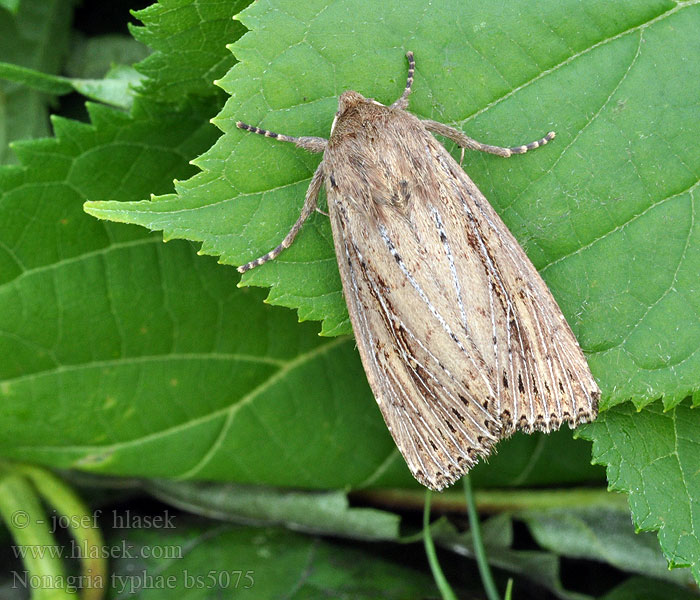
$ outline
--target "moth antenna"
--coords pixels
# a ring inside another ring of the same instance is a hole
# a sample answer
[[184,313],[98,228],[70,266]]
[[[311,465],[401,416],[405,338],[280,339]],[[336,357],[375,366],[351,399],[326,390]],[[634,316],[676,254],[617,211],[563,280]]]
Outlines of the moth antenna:
[[509,148],[511,154],[523,154],[530,150],[532,150],[546,144],[553,139],[556,135],[554,131],[550,131],[547,135],[540,139],[529,143],[524,145]]
[[555,132],[551,131],[541,139],[523,145],[511,147],[510,148],[490,145],[480,142],[468,136],[458,129],[449,126],[432,120],[422,120],[423,125],[430,131],[437,134],[452,140],[462,149],[462,159],[464,154],[465,149],[475,150],[500,156],[506,158],[518,154],[523,154],[546,144],[555,137]]
[[324,138],[308,136],[297,137],[281,134],[257,127],[238,121],[235,126],[241,129],[280,141],[293,143],[297,146],[311,152],[317,153],[324,152],[328,141]]
[[395,101],[391,106],[391,108],[395,108],[406,109],[408,106],[408,96],[410,95],[414,79],[415,67],[415,63],[414,56],[412,51],[408,51],[406,54],[409,64],[408,74],[405,88],[400,98]]

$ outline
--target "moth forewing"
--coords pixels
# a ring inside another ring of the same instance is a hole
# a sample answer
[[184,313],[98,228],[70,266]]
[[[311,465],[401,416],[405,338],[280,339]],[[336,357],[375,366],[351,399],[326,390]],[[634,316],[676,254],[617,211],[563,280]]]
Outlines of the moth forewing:
[[300,217],[284,241],[270,253],[238,269],[244,271],[273,258],[290,245],[306,217],[314,210],[321,179],[325,184],[334,243],[345,296],[357,344],[369,382],[391,434],[415,478],[430,488],[441,489],[461,476],[500,439],[517,429],[550,431],[565,421],[574,426],[595,417],[600,393],[577,342],[549,290],[517,242],[472,181],[430,131],[449,137],[463,147],[508,156],[538,147],[553,138],[553,133],[531,144],[509,148],[484,145],[447,126],[431,121],[422,121],[404,110],[412,83],[413,61],[409,52],[409,78],[403,95],[389,107],[350,91],[341,95],[330,139],[285,137],[240,123],[239,127],[324,153]]

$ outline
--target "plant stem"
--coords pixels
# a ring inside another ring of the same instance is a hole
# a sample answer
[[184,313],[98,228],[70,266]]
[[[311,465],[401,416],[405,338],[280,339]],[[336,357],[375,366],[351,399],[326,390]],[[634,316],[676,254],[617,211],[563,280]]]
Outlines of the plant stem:
[[446,579],[438,561],[434,544],[430,532],[430,516],[431,490],[426,490],[425,495],[423,522],[423,536],[425,549],[434,579],[441,594],[443,600],[458,600]]
[[[506,511],[512,512],[553,508],[568,508],[597,507],[624,512],[629,512],[628,498],[625,494],[613,492],[600,488],[587,488],[579,487],[555,490],[519,489],[481,489],[474,492],[475,501],[481,513],[498,513]],[[377,506],[385,506],[390,508],[419,509],[424,505],[424,491],[408,489],[385,489],[380,491],[368,491],[354,492],[352,496]],[[433,498],[432,504],[435,510],[455,512],[463,512],[465,507],[463,492],[458,490],[448,490]]]
[[474,499],[469,474],[463,477],[464,489],[469,516],[471,531],[477,563],[486,595],[489,600],[500,600],[499,594],[492,577],[481,535],[479,518]]

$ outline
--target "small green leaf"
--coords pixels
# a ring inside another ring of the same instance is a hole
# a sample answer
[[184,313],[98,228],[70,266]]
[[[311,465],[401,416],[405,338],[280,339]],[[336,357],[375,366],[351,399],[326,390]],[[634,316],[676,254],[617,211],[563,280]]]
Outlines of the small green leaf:
[[666,413],[660,403],[656,403],[637,413],[629,403],[609,411],[595,422],[584,427],[582,435],[594,441],[593,452],[594,461],[606,465],[610,488],[628,493],[635,527],[644,531],[659,531],[658,537],[663,551],[672,567],[690,567],[696,580],[700,582],[700,536],[694,525],[700,518],[700,445],[697,440],[700,429],[700,411],[682,403]]
[[241,24],[233,20],[232,16],[249,4],[251,0],[234,0],[226,2],[179,0],[169,0],[154,3],[142,10],[134,11],[134,16],[143,22],[144,27],[130,26],[130,31],[135,38],[152,49],[153,53],[136,66],[137,70],[148,78],[142,84],[141,93],[152,100],[174,104],[180,103],[189,96],[211,96],[219,93],[213,81],[222,76],[236,62],[233,56],[225,50],[225,45],[240,37],[246,30]]
[[642,599],[647,600],[697,600],[697,593],[689,589],[685,589],[675,585],[661,581],[643,577],[636,577],[628,580],[616,587],[616,588],[599,599],[602,600],[638,600]]
[[670,581],[680,586],[693,586],[693,580],[690,572],[683,570],[669,571],[667,563],[658,551],[658,545],[654,535],[650,533],[635,533],[628,510],[613,510],[599,507],[579,508],[568,507],[543,510],[532,510],[517,513],[517,518],[525,520],[536,542],[544,548],[558,555],[573,558],[601,561],[624,571]]
[[21,84],[31,89],[50,94],[60,95],[68,93],[73,90],[68,78],[46,74],[35,70],[4,62],[0,62],[0,79]]
[[130,36],[110,34],[93,36],[82,39],[76,39],[71,48],[71,53],[67,60],[65,68],[66,75],[72,78],[85,79],[101,79],[116,65],[131,65],[149,56],[149,50]]
[[[67,52],[74,0],[24,0],[20,2],[5,2],[6,11],[0,8],[0,57],[2,61],[48,74],[56,74],[60,72],[63,60]],[[16,162],[9,148],[9,143],[15,140],[44,136],[49,134],[48,119],[48,108],[52,98],[24,86],[9,82],[0,82],[0,163]]]
[[370,508],[350,507],[347,496],[341,491],[323,492],[311,492],[280,488],[218,484],[203,482],[181,482],[155,481],[147,485],[148,491],[167,503],[190,512],[217,519],[271,525],[283,525],[290,529],[348,538],[375,540],[398,540],[400,516],[391,513]]
[[134,93],[132,88],[144,78],[131,67],[123,66],[115,66],[102,79],[83,79],[62,77],[49,75],[29,69],[5,63],[0,62],[0,79],[16,82],[36,91],[57,95],[62,95],[75,91],[88,97],[117,107],[128,108],[132,106]]

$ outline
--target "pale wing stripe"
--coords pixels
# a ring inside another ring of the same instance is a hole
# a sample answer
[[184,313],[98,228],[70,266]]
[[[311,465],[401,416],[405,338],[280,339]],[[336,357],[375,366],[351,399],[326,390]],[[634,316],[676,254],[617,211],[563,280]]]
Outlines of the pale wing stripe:
[[[448,369],[441,365],[439,359],[433,355],[425,345],[421,341],[418,337],[414,335],[410,329],[406,328],[404,329],[411,337],[426,353],[445,373],[453,381],[459,385],[466,396],[468,396],[468,400],[474,404],[486,417],[491,418],[492,416],[474,397],[468,389],[462,385],[458,378],[454,377]],[[477,428],[490,437],[492,437],[488,430],[484,429],[479,422],[475,420],[472,416],[467,413],[467,415]],[[450,392],[446,390],[452,401],[458,404],[460,403],[459,399],[454,397]]]
[[[430,302],[422,288],[404,264],[403,260],[397,251],[386,230],[383,225],[379,225],[379,230],[382,238],[393,257],[404,275],[409,281],[420,297],[446,332],[459,348],[472,363],[479,373],[483,372],[476,364],[472,355],[467,351],[454,333],[444,319]],[[487,378],[482,376],[490,394],[493,396],[493,391]]]
[[[449,265],[461,315],[462,322],[466,333],[473,345],[474,343],[467,320],[462,295],[462,290],[448,238],[440,213],[434,205],[430,204],[428,206],[432,213],[436,223]],[[500,366],[496,343],[495,344],[497,331],[493,298],[493,290],[490,285],[489,292],[491,311],[492,330],[494,343],[494,351],[496,362],[496,383],[497,389],[495,397],[495,401],[497,404],[497,410],[500,410],[500,397],[501,393],[500,376]],[[493,398],[494,396],[487,378],[483,376]],[[481,371],[472,358],[472,363],[480,374]],[[419,240],[420,244],[424,241]],[[477,404],[482,408],[480,403]]]
[[[571,417],[576,418],[576,406],[577,402],[576,397],[571,386],[570,379],[566,374],[566,363],[561,356],[558,343],[553,345],[558,357],[561,369],[562,379],[566,380],[574,412]],[[494,232],[498,235],[500,231],[481,204],[472,197],[481,214]],[[593,410],[593,403],[587,388],[580,379],[580,374],[578,369],[571,369],[576,373],[576,377],[586,397],[589,408],[589,410]],[[523,260],[513,250],[506,245],[505,248],[514,264],[520,264]],[[556,379],[553,379],[551,383],[555,384],[557,394],[561,394],[558,388]],[[557,402],[561,415],[561,405],[557,395]],[[554,332],[554,327],[550,326],[550,332]],[[570,362],[576,362],[571,360],[571,357],[567,356]]]
[[[569,346],[565,346],[564,348],[570,369],[574,374],[584,395],[589,411],[593,411],[593,399],[589,392],[588,386],[581,378],[581,370],[575,366],[579,360],[579,356],[571,356],[571,354],[568,350]],[[572,408],[575,412],[575,414],[571,416],[575,419],[577,414],[577,402],[576,397],[572,395]],[[566,377],[568,383],[570,378]],[[573,394],[573,390],[569,393]]]
[[[355,313],[362,323],[363,329],[369,340],[369,350],[366,354],[372,362],[378,380],[382,381],[381,372],[376,357],[372,349],[374,345],[371,330],[368,324],[366,316],[359,302],[359,288],[354,269],[347,238],[343,235],[343,243],[345,250],[350,277],[354,292],[352,298],[355,305]],[[377,402],[386,402],[390,405],[383,410],[402,410],[406,418],[398,418],[394,421],[404,430],[405,438],[413,448],[415,457],[426,475],[427,471],[420,452],[416,449],[414,438],[405,427],[407,423],[411,425],[417,435],[419,435],[411,418],[406,415],[406,410],[403,408],[394,388],[386,384],[384,392],[391,397],[376,398]],[[362,255],[353,243],[353,248],[357,254],[358,260],[363,261]],[[388,373],[391,378],[394,374]],[[347,223],[347,215],[345,215]]]
[[[554,348],[561,368],[562,378],[566,381],[571,401],[573,414],[571,416],[575,423],[578,413],[578,403],[577,398],[571,385],[571,379],[568,375],[567,368],[574,374],[585,397],[589,406],[589,410],[593,410],[592,398],[590,396],[587,385],[581,379],[580,369],[574,367],[578,359],[576,356],[572,357],[570,353],[567,351],[568,347],[554,344]],[[543,315],[544,319],[549,320],[548,315]],[[550,325],[550,329],[554,331],[554,326]],[[564,353],[563,357],[561,351],[563,347]]]
[[[452,253],[444,226],[438,210],[431,203],[429,207],[434,217],[446,255],[449,261],[451,273],[458,300],[462,321],[467,335],[471,337],[467,321],[465,308],[463,303],[461,286],[454,262],[454,258]],[[489,277],[489,299],[491,314],[493,347],[495,362],[495,372],[496,392],[495,396],[496,410],[496,414],[500,414],[501,398],[501,383],[500,362],[497,344],[497,331],[493,290],[491,279]]]
[[[521,352],[521,356],[525,356],[521,335],[521,329],[518,315],[513,305],[509,294],[498,272],[491,261],[482,236],[475,222],[475,218],[468,204],[464,200],[461,192],[465,189],[470,199],[480,208],[479,204],[472,195],[464,181],[467,177],[461,170],[453,172],[451,166],[447,161],[447,156],[452,163],[450,155],[444,156],[438,152],[439,162],[448,175],[448,179],[453,185],[453,197],[460,199],[463,209],[467,216],[469,221],[472,226],[472,230],[479,243],[481,253],[486,263],[488,271],[487,275],[489,280],[498,284],[507,305],[506,323],[507,327],[507,347],[510,371],[510,388],[513,399],[513,413],[512,417],[514,425],[517,425],[519,401],[518,394],[518,384],[515,374],[515,368],[512,358],[512,350],[510,326],[510,314],[514,320]],[[524,362],[523,369],[527,380],[529,373]],[[500,382],[501,374],[499,371],[496,380]],[[496,312],[492,306],[492,316]]]
[[[517,334],[517,341],[520,347],[520,356],[525,358],[525,350],[522,338],[522,333],[520,325],[519,316],[513,305],[509,294],[501,278],[490,257],[480,232],[475,222],[475,218],[466,202],[462,202],[462,206],[472,227],[472,230],[478,241],[480,250],[489,271],[490,279],[498,285],[505,300],[508,308],[507,315],[512,314]],[[514,364],[512,358],[510,339],[510,324],[507,319],[509,361],[511,369],[511,383],[510,388],[513,394],[513,413],[512,418],[515,425],[517,426],[519,400],[517,395],[518,391],[518,381],[516,378]],[[529,382],[529,369],[527,369],[527,363],[523,360],[523,370],[526,380],[523,385],[530,392],[529,395],[530,406],[532,406],[532,400]],[[472,196],[467,192],[470,198],[474,200]]]
[[[479,242],[480,250],[493,280],[497,282],[508,306],[508,312],[512,314],[515,322],[522,359],[522,370],[526,381],[522,384],[526,390],[531,415],[534,415],[534,401],[530,379],[531,375],[526,359],[526,355],[522,337],[523,333],[520,324],[519,316],[513,305],[507,290],[489,255],[482,235],[476,224],[476,220],[468,204],[462,200],[462,206],[472,226],[472,230]],[[464,181],[468,177],[461,170],[457,172],[453,170],[447,160],[449,155],[443,156],[439,154],[439,161],[443,169],[445,169],[454,188],[455,197],[462,198],[461,192],[463,188],[469,197],[492,228],[499,233],[494,224],[485,212],[476,198],[472,195]],[[511,368],[511,386],[513,397],[513,422],[517,426],[518,417],[518,409],[517,382],[514,371],[511,350],[510,339],[508,339],[509,356]],[[532,365],[533,371],[539,371],[535,361]],[[500,381],[500,372],[497,377]],[[458,181],[463,184],[458,186]],[[537,377],[541,379],[539,372]]]
[[[492,415],[477,401],[469,390],[460,383],[459,378],[454,377],[450,371],[442,365],[438,358],[430,351],[405,323],[400,323],[406,332],[436,364],[438,368],[444,371],[453,381],[459,385],[464,393],[485,416],[490,418]],[[382,300],[382,296],[375,281],[369,280],[375,292],[375,297],[379,301],[383,311],[388,319],[396,322],[396,318]],[[474,425],[480,429],[485,434],[490,436],[490,433],[486,430],[475,420],[469,415]],[[431,376],[439,385],[440,378],[435,376],[425,365],[419,363]],[[445,392],[450,395],[451,400],[456,403],[460,402],[445,388]],[[353,242],[353,250],[361,257],[359,250]],[[476,370],[481,371],[472,359],[472,362]],[[394,335],[397,345],[402,345]],[[408,365],[409,361],[403,361]]]
[[[560,355],[558,344],[553,345],[557,353],[562,371],[562,379],[566,379],[572,404],[572,408],[575,412],[577,401],[568,377],[564,377],[566,370],[565,362]],[[593,411],[593,402],[587,387],[583,382],[580,377],[579,369],[572,368],[572,371],[576,373],[576,377],[586,398],[589,410]],[[472,197],[481,214],[494,232],[498,235],[500,231],[496,224],[490,218],[485,209]],[[513,250],[506,245],[505,248],[514,264],[520,264],[523,260]],[[571,357],[567,356],[570,362],[574,363],[577,361],[572,361]],[[554,327],[550,327],[550,331],[554,331]],[[556,384],[556,380],[553,378],[553,384]],[[572,416],[575,420],[576,412]],[[559,408],[561,403],[557,400]]]
[[[413,456],[422,470],[425,477],[427,477],[428,470],[423,459],[423,455],[416,445],[416,440],[420,435],[405,408],[400,405],[398,398],[395,398],[393,408],[396,412],[401,411],[404,416],[397,416],[396,422],[401,430],[401,435],[396,436],[400,439],[405,439],[410,445],[413,451]],[[416,437],[409,432],[407,425],[410,425],[413,430]],[[430,455],[429,457],[433,463],[440,468]],[[392,394],[394,393],[392,389]]]
[[[373,337],[365,315],[358,305],[359,299],[359,286],[357,281],[351,254],[347,239],[345,236],[343,240],[354,293],[353,296],[356,306],[356,311],[363,324],[363,328],[367,333],[370,345],[370,351],[366,354],[370,355],[375,368],[378,373],[384,372],[380,367],[372,350],[373,346]],[[401,404],[396,394],[396,389],[401,392],[418,416],[423,424],[429,436],[431,429],[425,421],[421,412],[417,410],[410,397],[403,389],[401,385],[396,382],[394,374],[388,370],[386,372],[394,382],[394,386],[386,386],[390,389],[384,390],[394,396],[393,401],[391,405],[392,409],[400,408],[406,414],[406,409]],[[404,365],[415,373],[417,378],[421,380],[425,389],[429,391],[431,390],[423,381],[421,376],[411,367],[404,347],[393,333],[392,328],[387,328],[388,333],[390,333],[396,343],[396,347],[401,348]],[[375,294],[375,298],[379,300],[381,308],[385,315],[385,319],[391,319],[392,317],[383,301],[375,282],[368,278],[364,280],[373,288]],[[477,444],[461,426],[461,423],[455,420],[453,415],[446,414],[443,410],[443,416],[448,418],[456,428],[458,428],[473,445]],[[450,438],[455,447],[465,458],[471,462],[471,459],[466,455],[458,442],[453,436],[448,427],[447,429],[441,428]],[[445,454],[454,465],[459,468],[459,464],[453,460],[451,455],[440,441],[441,448]],[[356,244],[352,243],[352,248],[356,254],[359,261],[363,262],[363,257]],[[418,436],[422,436],[416,428],[413,419],[407,416],[407,419]],[[439,384],[439,380],[433,375],[431,371],[421,364],[424,370]],[[477,421],[468,415],[475,425],[489,436],[488,432],[483,430]],[[423,468],[425,467],[418,452],[417,456]],[[416,339],[414,335],[407,330],[407,331],[412,338]],[[435,462],[439,470],[441,470],[441,466]],[[403,425],[402,418],[397,421]],[[409,435],[412,445],[414,444],[413,440]],[[439,436],[433,436],[432,437],[439,438]]]
[[[500,229],[499,229],[478,200],[469,194],[477,209],[496,235],[500,236]],[[562,415],[560,395],[556,379],[553,374],[551,365],[551,361],[548,357],[548,363],[550,368],[550,372],[553,390],[552,394],[556,399],[559,415]],[[508,254],[514,265],[520,265],[522,261],[518,255],[506,244],[502,246]],[[544,390],[542,383],[541,375],[537,366],[537,361],[532,361],[532,366],[537,375],[537,379],[540,385],[540,390],[544,403]],[[530,392],[528,395],[530,402],[531,413],[534,418],[534,413],[532,412],[533,404]],[[535,318],[538,330],[541,334],[540,323],[540,319]],[[555,351],[559,354],[558,344],[554,344]],[[539,336],[544,346],[544,335]],[[529,300],[533,300],[528,292],[527,296]],[[518,332],[520,332],[519,321],[518,324]],[[517,422],[514,418],[514,423],[517,427]],[[575,402],[574,397],[572,394],[572,401]],[[538,311],[533,310],[533,315]],[[569,388],[571,387],[569,382],[567,381]],[[507,292],[503,290],[507,297]],[[550,332],[554,330],[550,327]],[[528,391],[531,391],[528,385]],[[561,366],[563,366],[560,359]],[[533,309],[535,308],[533,303]]]
[[[495,375],[497,391],[496,400],[496,410],[498,415],[500,415],[501,409],[502,379],[500,357],[498,346],[498,334],[496,320],[496,310],[494,300],[494,295],[493,282],[489,279],[488,291],[489,293],[489,303],[491,314],[493,348],[495,363]],[[508,336],[510,336],[510,332],[508,330]],[[506,317],[506,323],[509,321]]]
[[[374,346],[371,327],[369,325],[363,308],[360,304],[359,287],[356,278],[352,259],[348,245],[347,237],[343,235],[343,244],[345,251],[351,283],[352,281],[353,292],[351,300],[355,305],[355,314],[362,324],[362,330],[368,338],[368,344],[370,351],[366,353],[372,361],[375,373],[380,373],[379,366],[377,362],[376,357],[371,350]],[[361,253],[355,248],[359,261],[363,260]],[[345,216],[347,223],[347,215],[343,215]]]
[[[387,327],[387,331],[392,337],[395,343],[395,347],[399,348],[405,367],[415,374],[416,378],[420,380],[427,393],[436,401],[432,409],[440,409],[445,420],[449,420],[454,427],[460,430],[470,443],[476,447],[477,443],[457,419],[446,408],[425,382],[423,378],[411,364],[411,357],[424,370],[450,400],[457,405],[461,402],[441,383],[441,379],[426,365],[418,360],[414,354],[409,352],[404,342],[395,335],[392,327]],[[392,322],[400,325],[403,329],[421,348],[430,359],[456,383],[460,385],[465,394],[469,397],[470,402],[482,412],[487,418],[492,417],[462,384],[457,379],[453,378],[448,369],[441,365],[439,360],[428,350],[406,324],[398,322],[396,318],[386,305],[375,281],[367,276],[366,280],[375,292],[375,298],[379,303],[386,323]],[[466,415],[476,428],[486,436],[493,439],[493,437],[468,411]],[[458,449],[460,444],[450,435],[452,441]],[[357,253],[357,249],[353,243],[354,248]]]
[[435,220],[439,235],[442,242],[444,251],[449,263],[452,280],[457,299],[463,326],[467,335],[472,338],[467,321],[466,312],[464,307],[461,287],[454,261],[454,259],[443,223],[439,213],[433,205],[429,204],[428,206]]
[[[444,250],[449,263],[453,284],[457,298],[461,317],[465,332],[470,338],[472,337],[468,323],[462,297],[462,291],[453,256],[445,228],[438,210],[434,205],[430,204],[428,206],[433,215]],[[500,411],[500,367],[499,358],[496,345],[497,337],[495,314],[495,309],[493,301],[493,292],[489,279],[489,293],[491,309],[492,335],[496,368],[495,367],[497,389],[495,397],[495,401],[497,404],[497,411]],[[482,403],[477,403],[480,408]]]

